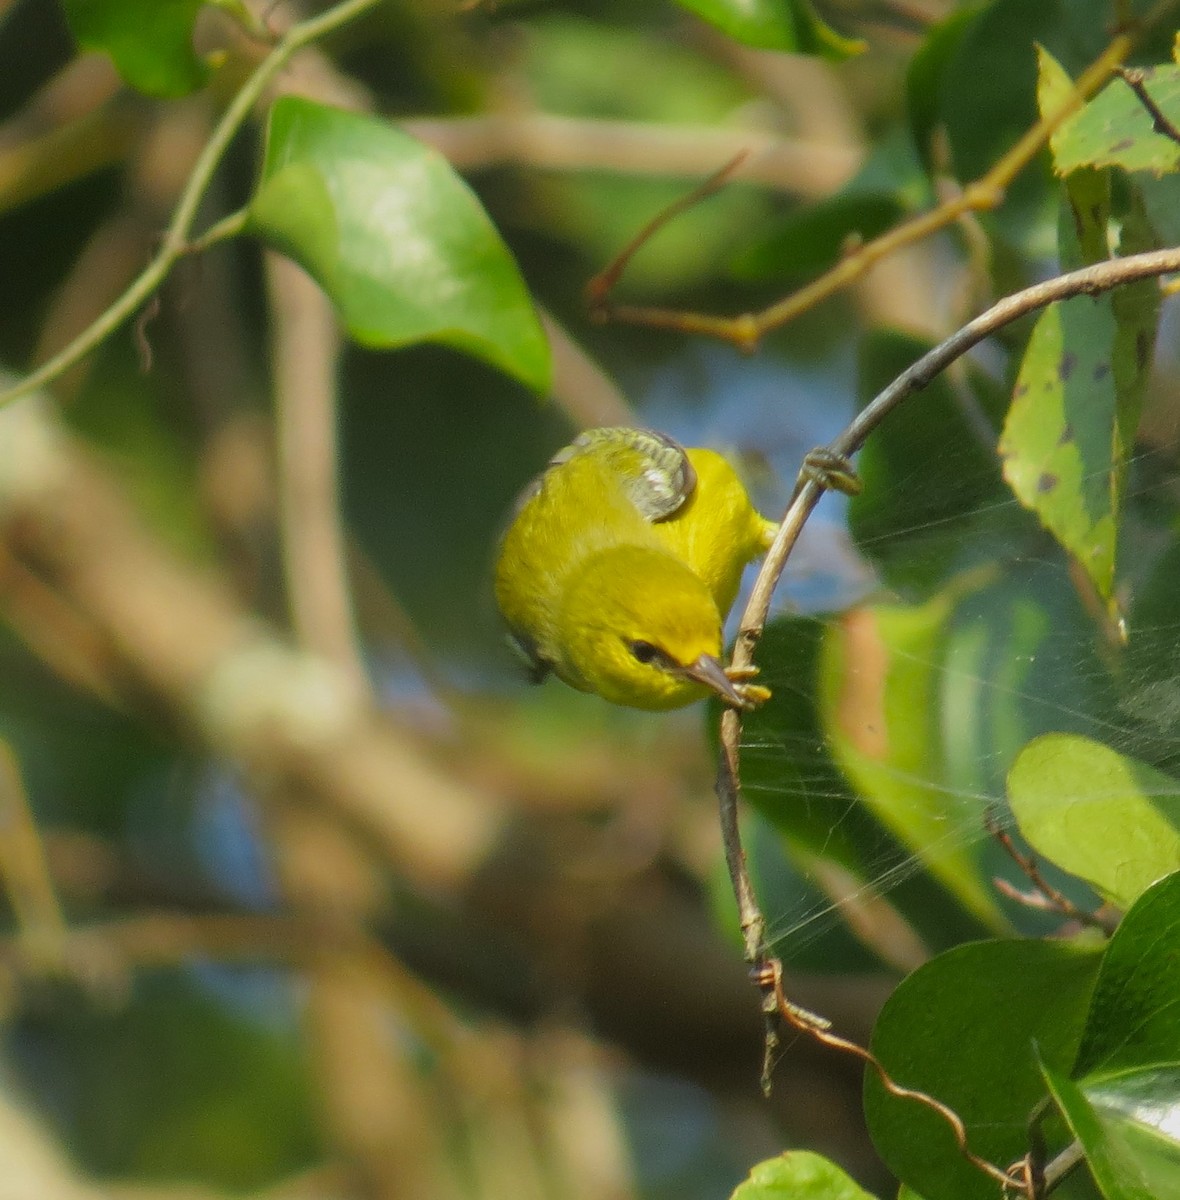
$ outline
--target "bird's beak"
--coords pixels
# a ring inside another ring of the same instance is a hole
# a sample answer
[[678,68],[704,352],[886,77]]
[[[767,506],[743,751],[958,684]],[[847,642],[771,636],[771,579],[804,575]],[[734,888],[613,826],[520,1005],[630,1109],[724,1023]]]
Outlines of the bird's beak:
[[684,676],[711,689],[729,704],[736,708],[743,709],[750,707],[749,703],[737,690],[719,659],[712,655],[702,654],[692,663],[681,669]]

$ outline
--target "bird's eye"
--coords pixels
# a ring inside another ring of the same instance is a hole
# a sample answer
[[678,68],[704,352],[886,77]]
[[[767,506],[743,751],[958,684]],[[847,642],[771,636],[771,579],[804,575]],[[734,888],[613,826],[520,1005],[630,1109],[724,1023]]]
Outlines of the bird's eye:
[[639,663],[648,664],[661,657],[661,651],[654,645],[649,642],[641,640],[631,641],[629,647],[630,653]]

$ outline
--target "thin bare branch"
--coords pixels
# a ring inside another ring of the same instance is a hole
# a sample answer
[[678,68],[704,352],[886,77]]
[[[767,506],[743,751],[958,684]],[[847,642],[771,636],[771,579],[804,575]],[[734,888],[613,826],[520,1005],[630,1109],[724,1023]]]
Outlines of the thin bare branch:
[[272,317],[272,360],[278,445],[279,515],[288,598],[296,638],[302,647],[337,665],[359,697],[369,689],[355,630],[339,501],[336,425],[337,407],[336,372],[341,337],[329,300],[302,268],[274,252],[266,255],[267,296]]
[[1146,87],[1146,82],[1150,75],[1144,68],[1120,68],[1116,73],[1132,90],[1143,107],[1151,117],[1154,131],[1180,145],[1180,132],[1151,96]]
[[22,781],[16,757],[6,743],[0,741],[0,874],[17,918],[20,941],[25,953],[38,961],[59,966],[63,962],[66,925],[59,900],[49,870],[45,848]]
[[[1053,112],[1042,117],[984,175],[947,198],[934,209],[911,218],[878,237],[865,242],[816,279],[760,312],[728,317],[643,306],[601,306],[608,297],[597,297],[600,312],[608,311],[612,320],[725,340],[746,351],[753,351],[767,333],[784,325],[860,279],[881,260],[962,220],[967,215],[995,209],[1003,202],[1008,187],[1045,146],[1056,129],[1109,79],[1132,49],[1135,40],[1130,33],[1119,33],[1077,80],[1070,97]],[[637,237],[640,242],[663,223],[660,215]],[[623,253],[634,253],[634,244]]]

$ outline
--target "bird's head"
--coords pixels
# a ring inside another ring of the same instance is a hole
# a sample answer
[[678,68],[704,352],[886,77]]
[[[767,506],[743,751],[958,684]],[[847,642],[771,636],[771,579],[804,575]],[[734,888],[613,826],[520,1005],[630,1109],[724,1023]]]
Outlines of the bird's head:
[[712,594],[700,578],[679,559],[659,549],[629,546],[610,548],[592,556],[566,586],[559,616],[561,642],[567,661],[564,665],[572,681],[619,705],[658,710],[680,707],[713,693],[737,707],[747,707],[750,699],[742,687],[731,682],[720,660],[722,648],[721,618]]

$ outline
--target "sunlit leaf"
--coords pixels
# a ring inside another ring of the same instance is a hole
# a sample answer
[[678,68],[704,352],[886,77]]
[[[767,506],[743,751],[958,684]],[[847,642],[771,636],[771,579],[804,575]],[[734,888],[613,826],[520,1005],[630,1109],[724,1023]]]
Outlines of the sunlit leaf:
[[1174,1067],[1127,1073],[1101,1080],[1074,1081],[1048,1067],[1043,1067],[1044,1077],[1072,1133],[1082,1145],[1088,1166],[1105,1200],[1156,1200],[1174,1195],[1180,1167],[1180,1072]]
[[[993,1162],[1006,1165],[1025,1151],[1027,1115],[1045,1091],[1036,1055],[1064,1070],[1074,1059],[1100,958],[1099,951],[1056,942],[1013,940],[966,944],[937,957],[904,980],[885,1003],[870,1045],[897,1083],[935,1096],[962,1117],[972,1150]],[[866,1073],[865,1112],[874,1144],[892,1171],[924,1196],[974,1200],[995,1200],[998,1185],[960,1157],[946,1122],[917,1103],[889,1095],[872,1072]]]
[[967,575],[923,605],[879,605],[856,608],[844,616],[826,637],[820,667],[820,716],[833,756],[864,802],[885,826],[922,857],[932,873],[976,916],[996,929],[1004,928],[989,881],[981,875],[975,855],[953,834],[972,818],[982,827],[983,815],[977,796],[959,794],[947,785],[937,700],[949,623],[961,599],[984,579]]
[[681,4],[738,41],[760,48],[816,54],[838,61],[863,52],[867,45],[863,41],[841,36],[820,20],[809,0],[676,0]]
[[[1082,166],[1118,166],[1130,171],[1153,171],[1156,175],[1175,170],[1180,164],[1180,146],[1175,139],[1155,131],[1153,117],[1129,85],[1123,79],[1114,79],[1078,113],[1059,128],[1051,140],[1055,169],[1064,175]],[[1150,97],[1173,125],[1180,125],[1180,66],[1169,64],[1144,69],[1144,85]]]
[[261,180],[249,208],[251,229],[299,262],[329,295],[350,335],[363,344],[391,348],[423,341],[441,342],[484,359],[541,392],[547,387],[550,367],[547,342],[516,264],[475,196],[439,154],[380,120],[338,110],[295,97],[283,97],[271,108]]
[[871,1196],[856,1184],[843,1170],[821,1155],[806,1151],[790,1151],[755,1165],[747,1178],[732,1194],[732,1200],[872,1200]]
[[1164,878],[1147,890],[1124,916],[1110,941],[1102,964],[1073,1073],[1075,1077],[1100,1073],[1104,1075],[1180,1060],[1180,872]]
[[1114,368],[1116,324],[1109,297],[1079,297],[1048,307],[1038,320],[1026,349],[1000,445],[1006,479],[1022,503],[1034,512],[1088,574],[1100,596],[1110,598],[1113,589],[1117,533],[1118,472],[1124,464],[1116,455],[1116,402]]
[[84,49],[109,53],[122,77],[131,85],[146,94],[166,97],[182,95],[203,86],[208,70],[195,51],[192,42],[193,25],[204,0],[62,0],[66,16],[74,36]]
[[1037,104],[1042,118],[1052,116],[1061,110],[1077,93],[1072,79],[1055,57],[1042,45],[1038,44],[1036,48],[1038,73],[1037,84]]
[[1008,777],[1009,802],[1023,835],[1038,852],[1062,868],[1085,880],[1118,906],[1126,908],[1155,881],[1180,868],[1180,783],[1148,766],[1086,737],[1050,734],[1032,741],[1019,756]]

